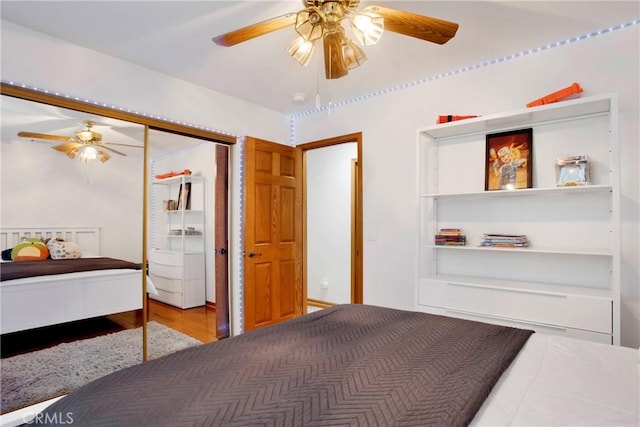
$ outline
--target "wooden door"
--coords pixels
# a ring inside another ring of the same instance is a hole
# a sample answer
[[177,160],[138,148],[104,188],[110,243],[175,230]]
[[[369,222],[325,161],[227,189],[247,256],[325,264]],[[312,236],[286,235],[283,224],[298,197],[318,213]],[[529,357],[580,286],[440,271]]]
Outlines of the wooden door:
[[228,223],[229,219],[228,215],[229,209],[228,203],[229,197],[228,179],[229,169],[229,147],[221,144],[216,144],[216,151],[215,207],[215,248],[214,252],[216,309],[216,338],[221,339],[230,336],[229,315],[229,280],[228,273],[229,269],[228,246]]
[[302,257],[302,158],[301,149],[247,137],[245,143],[245,223],[244,262],[244,331],[281,322],[303,314]]

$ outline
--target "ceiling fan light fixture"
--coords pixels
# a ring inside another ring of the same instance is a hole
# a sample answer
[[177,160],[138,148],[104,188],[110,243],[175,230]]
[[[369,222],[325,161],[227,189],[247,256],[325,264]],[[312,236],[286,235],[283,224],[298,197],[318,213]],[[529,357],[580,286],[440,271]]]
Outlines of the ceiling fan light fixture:
[[103,151],[99,151],[98,153],[98,157],[101,162],[103,163],[110,159],[111,157],[109,154]]
[[298,37],[290,43],[287,49],[288,53],[301,65],[305,66],[309,63],[316,45],[313,42],[306,40],[302,37]]
[[86,145],[80,149],[80,155],[79,159],[84,163],[86,163],[92,160],[94,160],[98,158],[98,150],[94,147],[90,145]]
[[351,20],[351,26],[359,42],[364,46],[371,46],[376,44],[380,39],[384,31],[384,18],[378,15],[371,13],[358,13],[353,16]]
[[351,69],[356,68],[367,60],[367,57],[364,51],[350,39],[345,37],[342,44],[342,51],[344,59],[348,68]]
[[65,152],[66,155],[71,159],[75,159],[75,158],[79,152],[78,148],[74,148]]
[[297,13],[295,28],[297,33],[306,41],[312,41],[321,38],[323,34],[323,30],[324,16],[320,10],[316,7],[310,7]]

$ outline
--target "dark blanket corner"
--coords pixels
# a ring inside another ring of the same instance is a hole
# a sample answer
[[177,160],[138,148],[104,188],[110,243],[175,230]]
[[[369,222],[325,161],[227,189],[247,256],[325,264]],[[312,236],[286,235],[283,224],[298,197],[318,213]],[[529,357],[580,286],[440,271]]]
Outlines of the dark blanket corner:
[[223,340],[185,350],[120,371],[86,385],[50,406],[45,412],[51,420],[57,414],[71,414],[78,425],[192,425],[237,426],[267,425],[276,426],[463,426],[470,422],[501,375],[518,353],[532,332],[518,329],[428,314],[364,305],[341,305],[319,311],[282,323]]
[[8,262],[0,264],[0,281],[4,281],[30,277],[96,270],[115,269],[131,269],[140,270],[142,265],[122,260],[105,257],[88,258],[66,259],[50,259],[34,261]]

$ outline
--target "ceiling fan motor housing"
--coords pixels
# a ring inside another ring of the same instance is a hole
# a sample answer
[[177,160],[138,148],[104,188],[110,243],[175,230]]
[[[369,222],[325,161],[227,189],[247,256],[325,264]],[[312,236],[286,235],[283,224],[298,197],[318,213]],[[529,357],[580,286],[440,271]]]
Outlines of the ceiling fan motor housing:
[[317,7],[324,11],[324,5],[328,5],[328,7],[332,8],[336,7],[336,4],[340,6],[344,10],[348,12],[354,12],[357,8],[361,0],[303,0],[302,3],[306,8],[313,7]]

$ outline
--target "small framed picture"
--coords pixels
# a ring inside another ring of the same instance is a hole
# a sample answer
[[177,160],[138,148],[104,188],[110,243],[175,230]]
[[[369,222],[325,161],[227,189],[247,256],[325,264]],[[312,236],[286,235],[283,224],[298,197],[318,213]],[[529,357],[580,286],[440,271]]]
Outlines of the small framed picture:
[[532,188],[532,157],[533,141],[532,136],[533,132],[532,128],[523,129],[486,135],[485,178],[485,191],[500,190],[513,190],[527,188]]
[[589,184],[589,160],[587,155],[576,155],[570,156],[556,158],[556,184],[558,187],[569,186],[583,186]]

